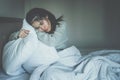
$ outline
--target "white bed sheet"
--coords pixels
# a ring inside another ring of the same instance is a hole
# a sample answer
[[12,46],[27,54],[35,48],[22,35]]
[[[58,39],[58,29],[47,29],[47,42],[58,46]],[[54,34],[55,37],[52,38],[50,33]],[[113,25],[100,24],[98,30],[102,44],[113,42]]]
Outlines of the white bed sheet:
[[0,80],[29,80],[29,74],[25,73],[17,76],[9,76],[5,74],[2,70],[1,68],[0,70]]

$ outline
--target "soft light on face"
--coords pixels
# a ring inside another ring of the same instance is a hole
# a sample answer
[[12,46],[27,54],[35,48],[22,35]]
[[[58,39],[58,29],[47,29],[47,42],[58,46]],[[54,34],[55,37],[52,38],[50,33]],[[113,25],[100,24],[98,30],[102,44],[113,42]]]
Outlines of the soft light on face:
[[49,17],[47,17],[43,19],[38,21],[34,21],[32,22],[32,26],[36,29],[38,29],[42,31],[49,32],[51,31],[51,24],[48,18]]

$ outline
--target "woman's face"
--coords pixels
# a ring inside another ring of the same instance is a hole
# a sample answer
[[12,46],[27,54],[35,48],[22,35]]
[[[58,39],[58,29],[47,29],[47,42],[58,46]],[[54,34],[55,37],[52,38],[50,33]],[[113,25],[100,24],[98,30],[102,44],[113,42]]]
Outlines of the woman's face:
[[45,17],[44,19],[38,21],[34,21],[32,22],[32,26],[36,29],[41,30],[39,31],[50,32],[51,30],[51,24],[48,18],[49,17]]

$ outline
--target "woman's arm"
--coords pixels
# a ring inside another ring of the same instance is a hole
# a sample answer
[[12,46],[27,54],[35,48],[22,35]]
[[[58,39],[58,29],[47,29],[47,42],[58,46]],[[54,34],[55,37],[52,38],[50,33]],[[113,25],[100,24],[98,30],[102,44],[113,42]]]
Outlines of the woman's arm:
[[15,32],[10,35],[9,40],[12,41],[10,40],[15,40],[19,38],[24,38],[29,34],[29,30],[22,29],[19,31]]
[[15,32],[14,32],[10,35],[9,40],[10,41],[18,39],[19,33],[19,31]]
[[37,32],[38,39],[44,43],[50,46],[53,46],[57,48],[57,49],[61,49],[66,47],[65,43],[68,39],[66,32],[66,23],[65,22],[61,22],[60,26],[57,26],[56,28],[56,32],[55,30],[54,34],[50,34],[43,32],[39,31],[35,31]]

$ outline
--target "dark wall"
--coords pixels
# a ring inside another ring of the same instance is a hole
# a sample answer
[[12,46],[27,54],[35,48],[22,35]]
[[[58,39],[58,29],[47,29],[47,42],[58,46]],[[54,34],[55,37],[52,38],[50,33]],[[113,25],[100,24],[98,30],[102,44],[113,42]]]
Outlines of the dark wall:
[[103,0],[104,2],[104,20],[105,30],[106,34],[105,32],[107,42],[106,45],[106,46],[110,47],[114,49],[120,49],[120,0]]

